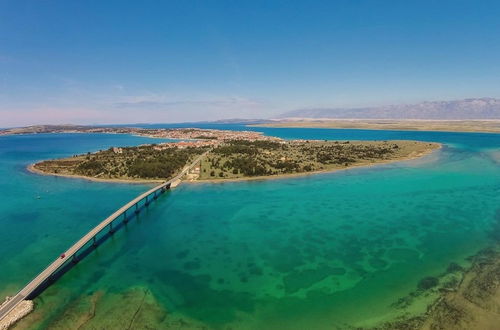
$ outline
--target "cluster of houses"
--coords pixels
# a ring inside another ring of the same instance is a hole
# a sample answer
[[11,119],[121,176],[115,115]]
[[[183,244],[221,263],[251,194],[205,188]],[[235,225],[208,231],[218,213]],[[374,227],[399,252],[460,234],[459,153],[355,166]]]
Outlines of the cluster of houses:
[[147,135],[153,137],[161,138],[184,139],[195,139],[218,140],[246,140],[250,141],[263,140],[277,140],[277,138],[265,136],[261,132],[245,131],[234,131],[224,130],[208,129],[186,128],[180,129],[168,129],[148,130]]

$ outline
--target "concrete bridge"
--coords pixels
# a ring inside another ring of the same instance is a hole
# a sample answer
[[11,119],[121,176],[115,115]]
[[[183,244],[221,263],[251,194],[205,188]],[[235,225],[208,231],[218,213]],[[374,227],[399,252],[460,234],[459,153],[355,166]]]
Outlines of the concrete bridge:
[[[195,159],[190,165],[186,167],[175,177],[153,188],[138,196],[120,208],[96,226],[85,235],[67,250],[64,253],[64,258],[59,257],[40,273],[13,297],[7,302],[0,307],[0,321],[21,302],[26,299],[32,299],[61,276],[69,269],[80,260],[87,255],[100,243],[115,232],[120,226],[129,221],[128,211],[133,214],[138,214],[142,208],[146,207],[159,196],[171,188],[172,184],[178,183],[182,177],[192,169],[209,151],[207,151]],[[102,237],[98,238],[100,232]]]

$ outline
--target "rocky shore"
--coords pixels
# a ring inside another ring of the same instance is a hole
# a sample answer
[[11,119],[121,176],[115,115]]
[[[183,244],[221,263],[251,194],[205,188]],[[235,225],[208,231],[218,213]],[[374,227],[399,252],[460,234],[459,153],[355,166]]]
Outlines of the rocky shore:
[[[16,306],[13,310],[8,313],[6,317],[0,320],[0,330],[6,330],[24,317],[32,311],[34,307],[33,301],[29,300],[24,300]],[[12,297],[7,297],[5,301],[2,305],[8,302]]]
[[402,317],[393,321],[384,323],[377,327],[371,328],[369,330],[398,330],[402,329],[411,330],[492,330],[499,329],[500,319],[500,248],[497,246],[484,249],[475,255],[469,258],[472,264],[467,270],[455,264],[450,264],[446,273],[439,278],[427,278],[421,281],[421,287],[409,296],[401,299],[403,303],[421,295],[437,293],[438,297],[434,303],[428,307],[427,312],[422,315],[409,318]]
[[500,251],[492,249],[486,249],[474,257],[474,262],[470,270],[465,273],[463,280],[460,284],[457,289],[446,292],[432,308],[429,312],[429,316],[421,328],[427,330],[438,329],[459,329],[468,330],[479,329],[483,330],[492,329],[499,329],[500,325]]

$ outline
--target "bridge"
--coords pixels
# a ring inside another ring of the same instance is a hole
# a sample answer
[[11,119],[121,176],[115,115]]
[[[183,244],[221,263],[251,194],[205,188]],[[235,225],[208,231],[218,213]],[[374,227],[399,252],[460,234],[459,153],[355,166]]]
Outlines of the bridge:
[[[55,274],[69,264],[75,264],[89,252],[78,255],[85,247],[89,247],[89,242],[91,248],[95,248],[99,242],[113,234],[119,225],[114,223],[122,219],[121,224],[128,222],[127,211],[133,208],[133,214],[138,214],[143,206],[147,206],[160,195],[171,188],[171,185],[176,183],[198,163],[204,156],[210,152],[209,150],[198,157],[188,166],[183,169],[177,176],[143,193],[124,205],[96,226],[74,244],[40,273],[14,296],[0,307],[0,320],[2,319],[21,302],[26,299],[35,298],[37,290],[42,287],[44,288],[51,284],[56,278]],[[102,239],[97,239],[99,233],[102,233],[106,228],[108,229],[107,236]],[[58,277],[62,276],[63,272]]]

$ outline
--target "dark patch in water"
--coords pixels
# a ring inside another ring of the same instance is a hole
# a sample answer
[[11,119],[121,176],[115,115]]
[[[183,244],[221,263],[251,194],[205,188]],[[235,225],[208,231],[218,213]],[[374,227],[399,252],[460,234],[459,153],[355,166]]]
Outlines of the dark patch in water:
[[370,258],[369,261],[370,266],[371,266],[376,269],[382,269],[386,267],[388,263],[382,259],[376,258]]
[[459,271],[463,271],[463,267],[454,262],[451,262],[447,268],[446,272],[449,273],[457,272]]
[[182,298],[177,306],[183,313],[196,319],[200,319],[216,328],[218,328],[237,319],[237,312],[243,312],[252,313],[254,310],[254,296],[247,293],[241,293],[224,290],[215,290],[210,288],[209,276],[193,276],[187,273],[174,270],[168,270],[158,273],[158,278],[163,283],[167,284],[169,288],[175,288],[176,294],[181,295]]
[[38,212],[16,212],[8,214],[7,219],[12,220],[15,222],[20,221],[33,221],[37,220],[40,216],[40,213]]
[[304,261],[300,252],[295,246],[291,246],[287,248],[281,249],[271,257],[270,263],[274,269],[280,272],[287,273],[292,271],[296,268],[302,265]]
[[435,277],[429,277],[431,276],[427,277],[426,277],[420,280],[417,286],[419,290],[427,290],[432,288],[439,284],[439,279]]
[[262,269],[256,266],[252,266],[254,267],[249,268],[249,273],[252,275],[257,276],[261,276],[263,273]]
[[195,270],[200,269],[200,262],[196,260],[192,260],[194,261],[189,261],[184,263],[183,268],[186,270]]
[[184,259],[189,253],[189,251],[188,250],[184,250],[182,251],[181,251],[176,254],[176,258],[180,259]]
[[339,267],[334,267],[330,269],[332,275],[343,275],[347,272],[346,271],[344,268]]

